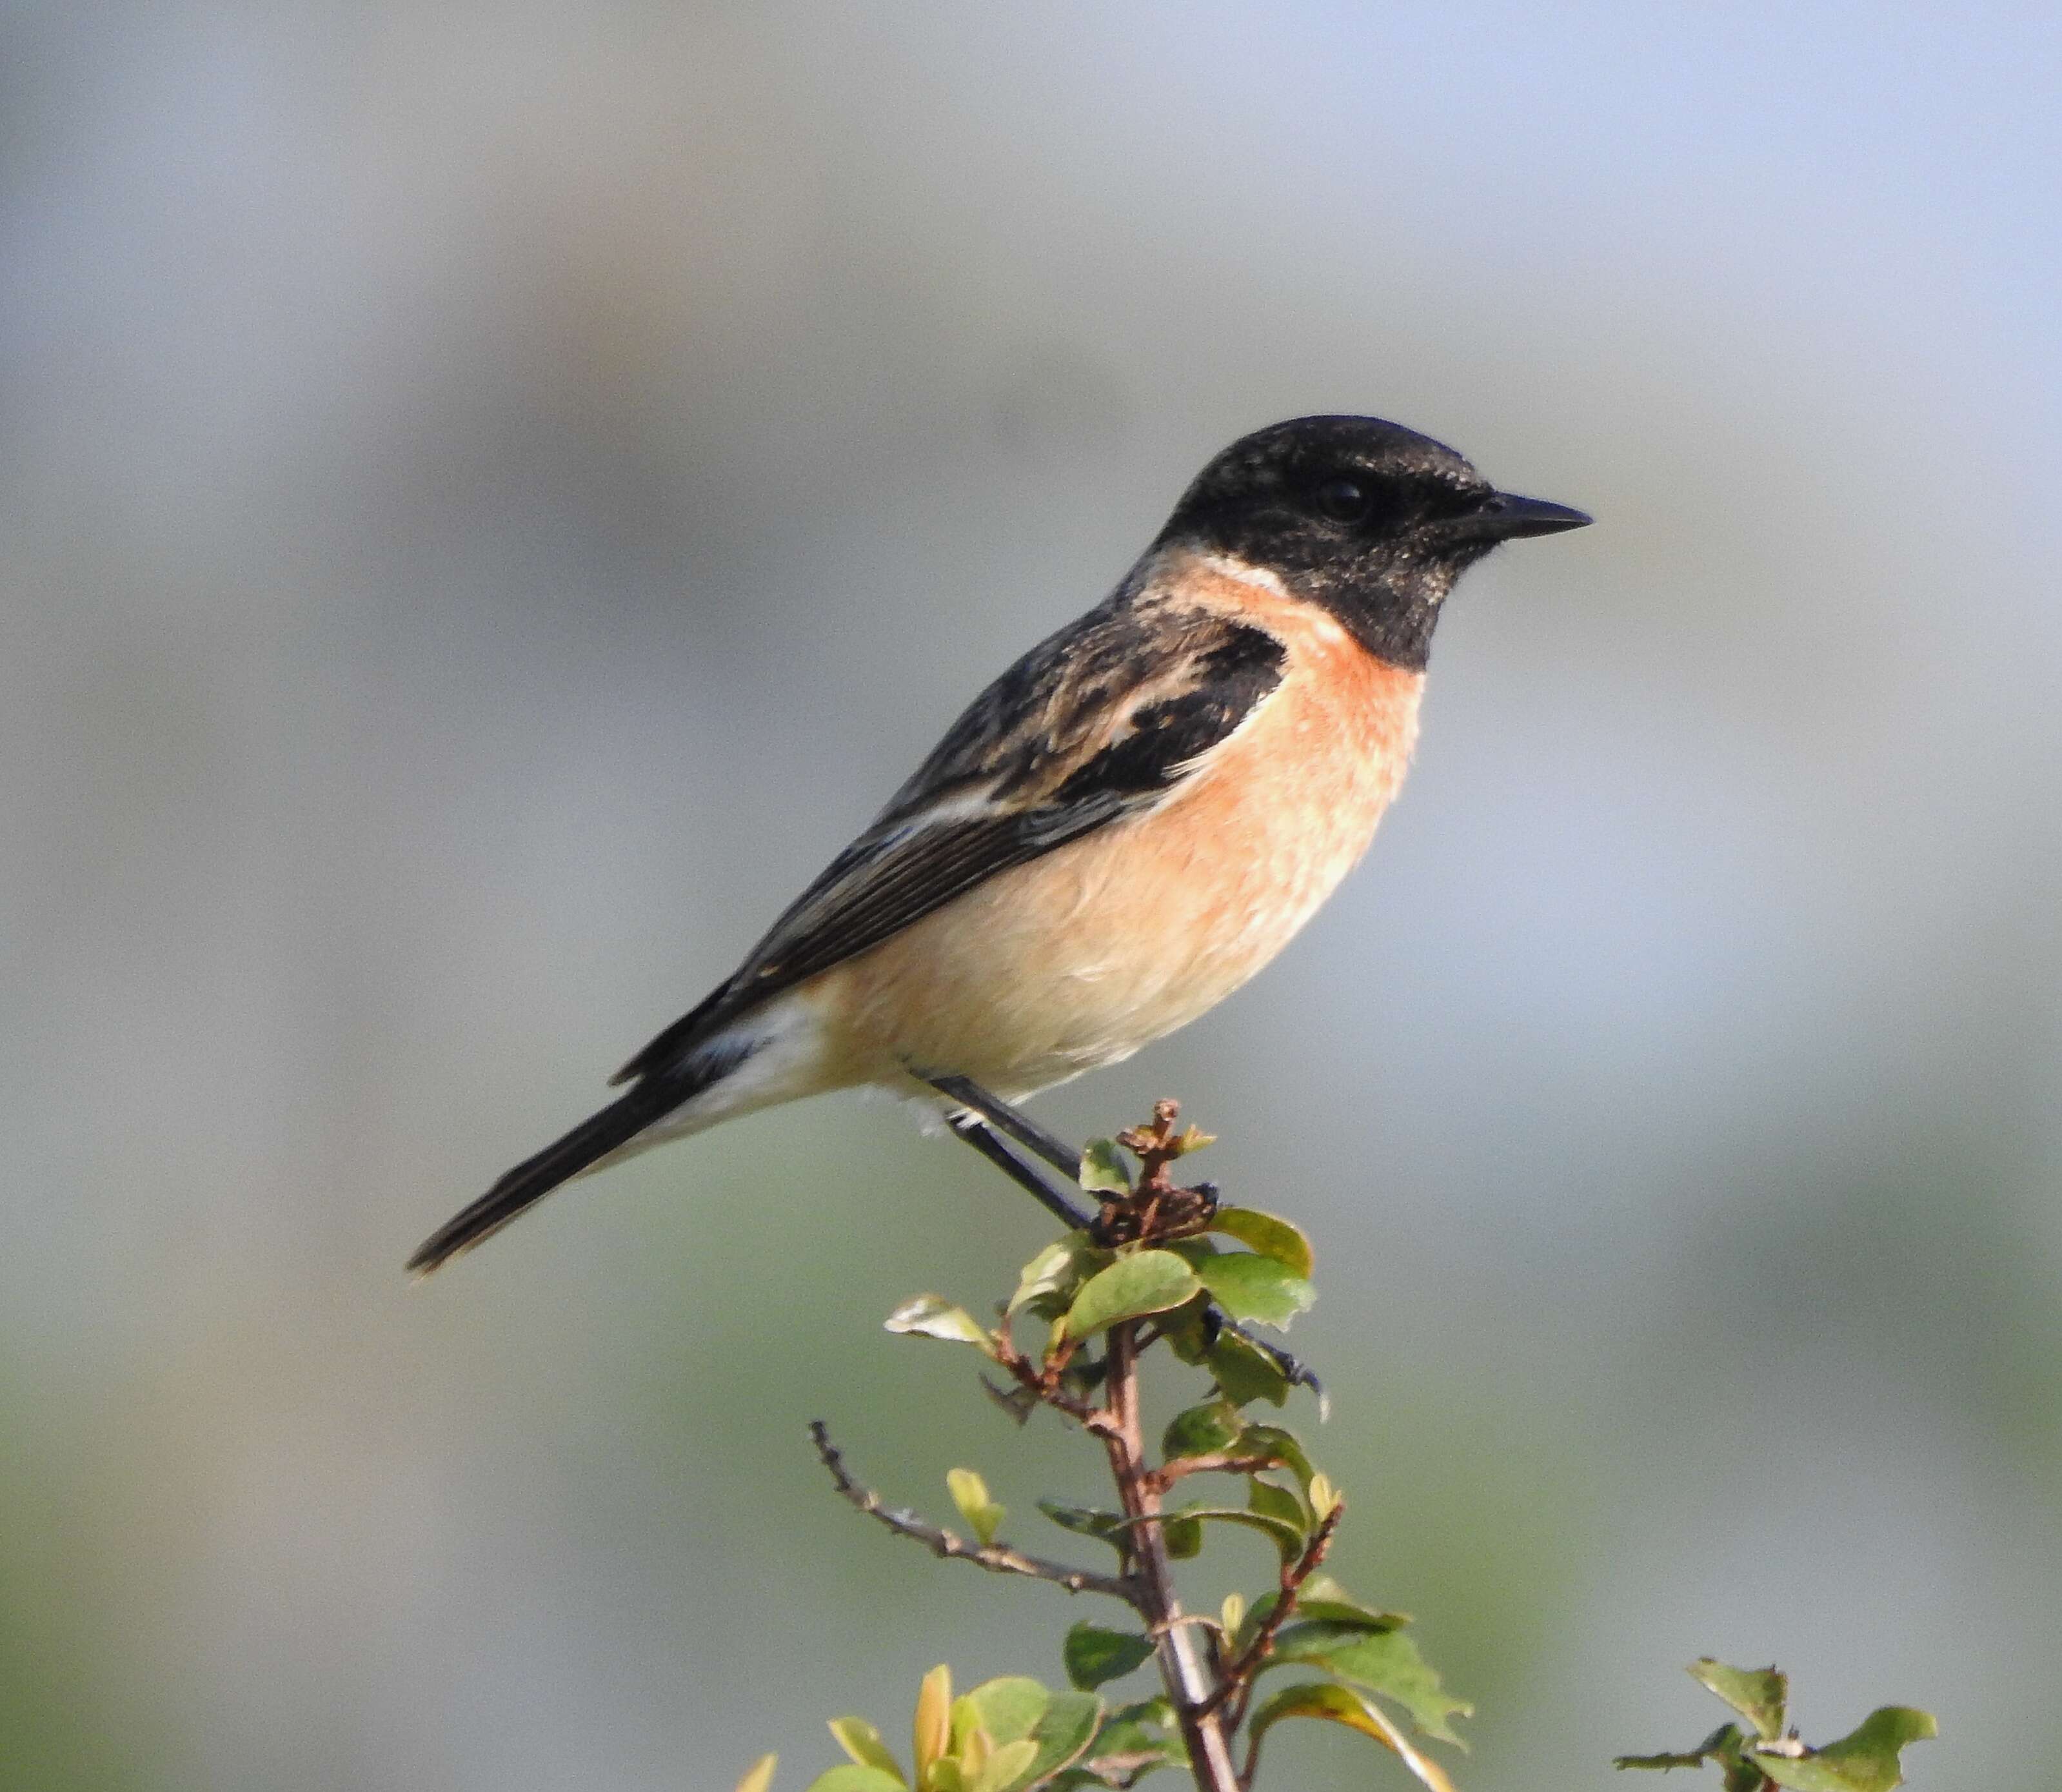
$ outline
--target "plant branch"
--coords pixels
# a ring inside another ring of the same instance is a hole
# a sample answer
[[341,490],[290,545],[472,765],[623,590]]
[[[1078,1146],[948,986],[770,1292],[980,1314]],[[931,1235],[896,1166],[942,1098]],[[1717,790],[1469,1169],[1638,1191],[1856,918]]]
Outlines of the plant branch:
[[831,1443],[824,1422],[816,1420],[808,1427],[818,1454],[840,1493],[861,1511],[873,1517],[895,1533],[919,1542],[940,1558],[970,1561],[992,1572],[1048,1581],[1073,1594],[1094,1592],[1117,1598],[1145,1613],[1142,1590],[1133,1578],[1108,1576],[1037,1557],[1004,1545],[978,1545],[918,1517],[913,1511],[889,1506],[877,1493],[854,1479],[845,1469],[841,1453]]
[[1157,1469],[1147,1470],[1146,1479],[1155,1492],[1164,1494],[1173,1484],[1187,1475],[1204,1472],[1223,1472],[1247,1475],[1281,1465],[1281,1458],[1270,1454],[1240,1454],[1218,1452],[1174,1458]]
[[1212,1696],[1214,1709],[1230,1706],[1232,1728],[1242,1722],[1255,1675],[1273,1651],[1278,1634],[1294,1614],[1302,1586],[1320,1567],[1344,1512],[1344,1501],[1341,1499],[1322,1518],[1300,1554],[1282,1567],[1278,1598],[1258,1626],[1251,1642],[1226,1666],[1221,1682]]
[[1138,1403],[1136,1321],[1121,1322],[1109,1329],[1106,1413],[1112,1424],[1102,1437],[1126,1517],[1138,1521],[1130,1533],[1132,1577],[1141,1594],[1139,1606],[1153,1638],[1162,1680],[1181,1727],[1195,1781],[1201,1792],[1240,1792],[1240,1783],[1222,1715],[1222,1694],[1179,1609],[1161,1521],[1160,1495],[1144,1456]]
[[1042,1367],[1016,1347],[1009,1337],[1007,1322],[993,1337],[993,1360],[1031,1396],[1070,1418],[1092,1433],[1108,1440],[1115,1429],[1111,1413],[1091,1402],[1066,1393],[1059,1382],[1074,1353],[1074,1347],[1065,1346]]

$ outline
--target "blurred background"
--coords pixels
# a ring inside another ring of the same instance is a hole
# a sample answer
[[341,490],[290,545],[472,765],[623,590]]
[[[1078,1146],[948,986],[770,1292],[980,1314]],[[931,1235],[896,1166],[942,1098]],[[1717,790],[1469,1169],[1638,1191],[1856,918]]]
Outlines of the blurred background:
[[[945,1513],[945,1469],[982,1467],[1028,1547],[1062,1548],[1031,1498],[1094,1492],[1095,1461],[1045,1425],[1014,1434],[954,1353],[884,1337],[881,1317],[921,1289],[985,1302],[1047,1234],[1034,1209],[889,1105],[832,1100],[739,1125],[580,1186],[423,1287],[399,1266],[427,1229],[601,1096],[601,1076],[718,979],[995,670],[1113,583],[1201,461],[1240,431],[1305,411],[1370,411],[1455,443],[1499,483],[1594,510],[1596,528],[1503,555],[1469,579],[1441,631],[1418,770],[1369,863],[1274,969],[1191,1032],[1040,1104],[1063,1129],[1106,1133],[1169,1093],[1222,1139],[1210,1173],[1314,1232],[1324,1299],[1294,1336],[1337,1392],[1315,1449],[1356,1499],[1335,1566],[1365,1596],[1420,1613],[1423,1647],[1478,1706],[1469,1788],[1607,1787],[1614,1751],[1687,1744],[1719,1716],[1679,1669],[1699,1653],[1793,1669],[1807,1734],[1838,1734],[1879,1702],[1930,1706],[1948,1738],[1911,1758],[1918,1787],[2052,1786],[2062,1618],[2062,621],[2057,615],[2062,29],[2052,7],[743,6],[402,4],[0,7],[0,1786],[34,1789],[722,1789],[768,1747],[792,1789],[833,1758],[823,1717],[865,1710],[899,1738],[921,1671],[1057,1673],[1068,1599],[931,1562],[833,1499],[803,1434],[819,1415],[889,1496]],[[1403,1783],[1358,1738],[1283,1734],[1273,1784]]]

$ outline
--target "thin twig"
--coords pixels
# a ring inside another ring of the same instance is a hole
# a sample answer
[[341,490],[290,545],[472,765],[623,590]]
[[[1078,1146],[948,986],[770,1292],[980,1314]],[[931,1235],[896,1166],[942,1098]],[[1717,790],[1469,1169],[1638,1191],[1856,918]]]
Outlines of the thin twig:
[[1231,1706],[1230,1726],[1235,1730],[1243,1719],[1247,1697],[1256,1674],[1273,1651],[1278,1633],[1294,1613],[1302,1587],[1322,1564],[1343,1513],[1344,1501],[1341,1498],[1326,1513],[1298,1556],[1282,1566],[1278,1598],[1250,1642],[1228,1665],[1210,1702],[1213,1709]]
[[1034,1557],[1004,1545],[978,1545],[918,1517],[913,1511],[889,1506],[877,1493],[855,1480],[845,1469],[841,1453],[831,1442],[824,1421],[815,1421],[808,1427],[819,1457],[831,1475],[837,1491],[861,1511],[873,1517],[898,1534],[920,1542],[940,1558],[967,1560],[993,1572],[1048,1581],[1071,1593],[1093,1592],[1117,1598],[1143,1611],[1140,1588],[1131,1578],[1112,1577]]
[[1041,1368],[1011,1342],[1005,1328],[993,1336],[994,1361],[1029,1394],[1070,1418],[1092,1433],[1107,1438],[1113,1429],[1113,1419],[1104,1409],[1065,1392],[1058,1382],[1074,1352],[1069,1349]]
[[1187,1475],[1201,1472],[1222,1472],[1248,1474],[1282,1465],[1282,1459],[1272,1454],[1242,1455],[1219,1452],[1173,1458],[1158,1469],[1147,1471],[1147,1480],[1157,1492],[1163,1493],[1174,1483]]

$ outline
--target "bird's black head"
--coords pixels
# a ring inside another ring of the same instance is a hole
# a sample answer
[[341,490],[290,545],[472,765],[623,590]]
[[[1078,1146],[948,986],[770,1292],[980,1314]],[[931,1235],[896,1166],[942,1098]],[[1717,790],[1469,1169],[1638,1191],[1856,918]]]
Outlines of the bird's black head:
[[1504,539],[1582,527],[1592,520],[1579,511],[1497,491],[1461,455],[1430,439],[1381,419],[1321,415],[1284,422],[1242,438],[1213,459],[1188,489],[1158,539],[1161,547],[1191,546],[1274,573],[1294,595],[1323,605],[1377,656],[1414,670],[1424,667],[1441,605],[1460,572]]

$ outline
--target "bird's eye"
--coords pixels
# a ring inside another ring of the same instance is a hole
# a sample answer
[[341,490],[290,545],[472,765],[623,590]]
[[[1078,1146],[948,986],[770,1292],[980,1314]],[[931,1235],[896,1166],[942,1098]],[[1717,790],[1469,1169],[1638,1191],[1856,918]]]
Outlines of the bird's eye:
[[1352,523],[1365,518],[1371,507],[1371,497],[1366,487],[1356,479],[1341,476],[1328,479],[1318,486],[1314,494],[1314,505],[1323,515],[1341,523]]

